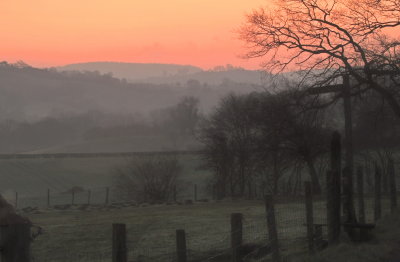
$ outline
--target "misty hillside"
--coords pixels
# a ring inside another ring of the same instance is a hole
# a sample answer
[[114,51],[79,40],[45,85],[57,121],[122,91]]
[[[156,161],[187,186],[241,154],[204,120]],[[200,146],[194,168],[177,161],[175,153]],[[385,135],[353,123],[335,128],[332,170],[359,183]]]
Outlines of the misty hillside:
[[194,66],[188,65],[162,64],[130,63],[108,62],[91,62],[87,63],[83,63],[71,64],[56,68],[61,71],[97,71],[101,74],[106,74],[111,73],[115,78],[125,79],[129,81],[134,81],[143,80],[148,78],[159,77],[164,77],[180,75],[185,75],[194,73],[202,71],[202,69]]
[[197,81],[201,84],[215,85],[219,85],[225,83],[233,82],[240,83],[248,83],[258,85],[263,85],[267,76],[266,72],[251,70],[247,70],[239,68],[233,68],[229,69],[224,69],[220,71],[202,71],[189,74],[181,75],[175,75],[163,77],[156,77],[145,79],[144,82],[155,84],[166,83],[170,84],[179,83],[185,83],[189,81]]
[[[167,132],[169,127],[163,126],[163,112],[176,104],[184,97],[196,97],[199,101],[199,108],[201,112],[207,112],[217,104],[220,98],[231,92],[244,93],[260,90],[260,86],[229,81],[213,86],[200,84],[195,80],[189,80],[181,85],[164,84],[132,83],[97,72],[59,72],[53,69],[42,69],[34,68],[22,63],[16,64],[9,64],[4,62],[0,64],[0,138],[0,153],[38,152],[84,152],[149,151],[183,149],[192,148],[196,143],[191,137],[180,141],[176,140],[176,135]],[[155,117],[159,117],[157,126],[154,125]]]
[[251,92],[261,87],[250,84],[241,84],[233,82],[226,82],[216,86],[209,86],[199,85],[190,80],[183,85],[161,84],[130,83],[106,74],[103,75],[97,72],[60,72],[50,69],[40,69],[29,67],[18,67],[3,62],[0,66],[0,120],[4,119],[35,120],[54,115],[75,114],[84,113],[90,111],[97,111],[117,114],[138,113],[145,114],[155,110],[176,104],[179,99],[184,96],[193,96],[199,98],[202,110],[207,110],[215,105],[221,96],[230,92]]
[[102,74],[112,74],[115,78],[125,79],[130,82],[138,82],[154,84],[159,84],[184,85],[189,81],[195,81],[202,85],[219,85],[230,82],[262,85],[267,75],[264,71],[251,70],[247,70],[229,65],[225,66],[219,66],[207,71],[200,68],[188,65],[158,64],[125,63],[103,62],[92,62],[88,63],[73,64],[56,68],[60,71],[79,71],[83,72],[87,71],[94,72],[98,72]]

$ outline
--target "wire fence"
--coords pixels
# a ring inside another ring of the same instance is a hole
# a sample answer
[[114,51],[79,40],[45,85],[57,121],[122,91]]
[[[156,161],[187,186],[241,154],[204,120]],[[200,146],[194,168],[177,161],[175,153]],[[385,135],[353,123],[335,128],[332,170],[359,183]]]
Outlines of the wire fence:
[[[134,225],[127,224],[127,243],[129,259],[135,261],[177,261],[175,229],[179,226],[186,230],[187,251],[188,261],[229,261],[232,253],[231,237],[232,233],[229,217],[225,217],[225,222],[221,222],[221,218],[214,216],[215,221],[207,217],[201,220],[201,213],[195,223],[195,227],[191,221],[182,224],[178,221],[183,217],[168,218],[164,224]],[[110,261],[112,252],[112,243],[111,239],[112,231],[110,224],[100,221],[96,223],[80,223],[79,215],[71,216],[68,224],[62,224],[40,225],[43,229],[43,234],[33,243],[33,261],[52,261],[56,262],[77,261]],[[300,201],[276,204],[276,215],[279,239],[283,252],[289,254],[293,248],[304,250],[305,246],[304,242],[306,237],[304,203]],[[256,213],[248,215],[243,211],[243,227],[241,231],[243,240],[244,252],[243,256],[247,257],[248,261],[264,256],[270,252],[267,223],[263,203],[259,202]],[[213,205],[224,205],[224,203],[209,203]],[[172,219],[178,220],[170,225]]]
[[[237,232],[232,232],[228,217],[225,217],[225,223],[215,222],[210,218],[202,220],[200,213],[194,227],[192,222],[178,223],[181,217],[177,216],[166,219],[164,223],[144,225],[127,225],[127,244],[129,261],[177,261],[176,233],[175,229],[182,228],[186,231],[187,261],[194,262],[231,261],[233,247],[231,236]],[[98,261],[111,261],[112,247],[112,229],[110,224],[102,221],[95,223],[79,223],[79,216],[71,216],[71,224],[62,224],[40,225],[43,229],[43,234],[33,243],[32,261],[52,261],[56,262],[79,261],[85,262]],[[305,204],[303,198],[295,201],[276,202],[275,207],[276,224],[282,261],[290,261],[292,257],[308,252],[307,239],[306,214]],[[243,226],[240,231],[243,241],[240,245],[243,261],[265,261],[271,254],[271,245],[268,233],[268,227],[264,208],[261,201],[257,207],[257,212],[250,215],[243,212]],[[314,200],[314,224],[327,225],[326,212],[326,200]],[[365,197],[366,223],[374,222],[374,199],[370,197]],[[390,199],[384,195],[382,199],[382,217],[390,213]],[[327,239],[326,227],[323,227],[322,239]],[[224,205],[214,201],[211,205]],[[170,226],[172,219],[178,220]]]
[[[68,208],[72,205],[108,205],[125,203],[129,205],[150,204],[156,204],[154,203],[140,203],[134,200],[126,201],[121,200],[117,187],[107,186],[85,188],[84,187],[76,187],[66,188],[62,190],[46,190],[26,193],[22,191],[9,193],[5,198],[18,209],[25,210],[32,210],[46,208],[64,209]],[[172,199],[170,195],[170,199],[163,202],[167,203],[172,203],[176,201],[179,203],[208,202],[212,200],[212,196],[208,191],[205,185],[190,184],[176,195],[176,199]]]

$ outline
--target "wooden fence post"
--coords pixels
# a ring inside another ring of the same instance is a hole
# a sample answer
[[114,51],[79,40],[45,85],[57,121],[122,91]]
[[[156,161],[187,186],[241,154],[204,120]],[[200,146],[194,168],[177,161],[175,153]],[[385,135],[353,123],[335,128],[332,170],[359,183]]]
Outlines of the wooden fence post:
[[106,193],[105,204],[108,205],[109,203],[109,187],[106,188]]
[[276,221],[275,215],[274,204],[272,195],[266,195],[265,198],[265,204],[267,220],[268,231],[268,235],[271,247],[272,253],[272,261],[275,262],[280,262],[281,259],[280,256],[278,237]]
[[241,250],[243,234],[243,228],[242,221],[243,215],[240,213],[232,213],[231,216],[231,240],[232,258],[231,262],[240,262],[242,261],[241,254]]
[[328,235],[328,244],[337,244],[339,241],[341,217],[341,151],[341,136],[336,130],[332,135],[331,143],[330,147],[331,155],[331,166],[330,171],[327,172],[326,189],[327,187],[327,213]]
[[358,166],[357,173],[357,186],[358,200],[359,218],[359,222],[364,224],[366,222],[365,217],[365,210],[364,191],[364,177],[363,170],[361,166]]
[[127,262],[127,254],[126,235],[126,225],[124,224],[113,224],[112,245],[112,262]]
[[197,184],[194,184],[194,201],[195,203],[198,199],[197,198]]
[[1,262],[30,262],[31,260],[30,248],[31,240],[31,224],[16,224],[14,225],[4,225],[0,227],[0,236],[2,249],[1,256]]
[[315,250],[314,245],[314,230],[313,211],[313,207],[312,190],[311,183],[309,182],[305,182],[305,199],[306,215],[307,231],[308,245],[309,251],[312,255],[313,254]]
[[177,258],[177,262],[187,262],[187,252],[186,239],[185,230],[181,229],[177,229],[179,230],[176,230],[176,248]]
[[90,205],[91,201],[91,190],[88,190],[88,205]]
[[389,172],[390,186],[391,204],[391,212],[393,213],[394,211],[397,207],[397,189],[396,182],[395,171],[394,162],[392,158],[390,158],[389,161]]
[[50,189],[48,189],[47,192],[47,206],[49,209],[50,205]]
[[375,221],[379,220],[381,216],[381,172],[380,168],[376,163],[375,166],[375,204],[374,215]]

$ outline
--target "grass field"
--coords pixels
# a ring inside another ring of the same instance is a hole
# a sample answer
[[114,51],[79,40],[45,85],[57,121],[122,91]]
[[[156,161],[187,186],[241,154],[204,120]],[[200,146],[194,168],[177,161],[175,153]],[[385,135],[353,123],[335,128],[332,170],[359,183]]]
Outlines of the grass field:
[[[199,203],[191,205],[155,205],[143,207],[132,207],[119,209],[82,211],[74,210],[63,211],[45,210],[38,214],[28,214],[31,220],[44,229],[44,234],[38,237],[33,244],[33,255],[36,261],[53,261],[57,262],[76,261],[88,262],[93,261],[110,261],[111,253],[111,247],[112,223],[126,223],[128,232],[128,248],[131,261],[175,261],[175,229],[186,229],[189,254],[189,261],[207,261],[206,258],[229,251],[230,239],[230,213],[239,212],[244,215],[244,243],[268,244],[265,211],[263,201],[224,201],[220,202]],[[278,233],[284,255],[289,256],[306,251],[306,236],[304,202],[300,199],[295,201],[277,203],[275,207],[278,227]],[[324,202],[314,202],[315,223],[326,223]],[[372,211],[367,204],[367,219],[372,220]],[[389,209],[389,203],[386,199],[383,204],[385,214]]]
[[[198,203],[191,205],[159,205],[143,207],[135,207],[109,211],[51,211],[29,215],[32,221],[44,229],[44,233],[33,244],[33,254],[36,261],[109,261],[111,254],[111,233],[112,223],[127,223],[129,255],[135,261],[173,261],[175,254],[175,230],[182,228],[186,230],[190,260],[198,261],[202,258],[223,252],[229,249],[230,241],[230,213],[241,212],[244,216],[244,242],[259,243],[266,243],[267,233],[264,206],[261,201],[247,201],[235,202],[227,201],[216,203]],[[305,235],[303,207],[302,203],[288,203],[277,206],[278,221],[281,225],[280,235],[284,241],[304,239]]]
[[[71,202],[71,196],[62,193],[74,186],[78,186],[92,190],[92,200],[95,204],[104,202],[105,196],[105,188],[112,185],[112,178],[115,173],[115,169],[126,166],[131,159],[127,157],[100,157],[98,158],[53,158],[31,159],[0,159],[0,191],[11,203],[15,203],[15,191],[19,194],[18,207],[31,206],[44,206],[47,202],[47,190],[50,189],[53,204],[66,204]],[[185,190],[181,193],[181,198],[192,198],[192,192],[193,184],[198,184],[200,197],[206,197],[205,185],[210,175],[208,171],[200,169],[201,161],[199,155],[188,155],[178,155],[178,157],[183,168],[182,178]],[[87,193],[86,192],[76,196],[76,203],[87,203]]]
[[[13,203],[15,199],[15,192],[19,193],[18,207],[31,206],[41,207],[37,214],[25,214],[37,225],[44,229],[44,233],[33,244],[33,261],[75,262],[110,261],[111,255],[111,243],[112,223],[126,223],[128,231],[128,245],[130,259],[134,261],[175,261],[175,230],[182,228],[186,230],[190,261],[221,261],[205,259],[223,253],[229,252],[230,238],[230,214],[236,212],[244,213],[244,242],[249,243],[257,243],[262,245],[268,242],[264,205],[263,201],[230,201],[199,203],[191,205],[155,205],[110,209],[106,207],[81,211],[78,205],[71,209],[63,211],[45,208],[47,201],[47,189],[51,190],[51,205],[71,204],[71,196],[62,193],[75,185],[92,190],[92,203],[104,204],[105,188],[112,185],[112,178],[115,169],[126,165],[130,159],[123,157],[102,157],[94,158],[0,159],[0,191]],[[296,257],[306,251],[306,236],[304,202],[300,199],[277,203],[276,210],[279,236],[283,253],[287,257]],[[210,176],[210,172],[200,169],[201,161],[198,155],[180,155],[179,159],[183,166],[183,178],[186,188],[181,194],[181,199],[193,199],[193,185],[197,183],[199,190],[199,198],[210,198],[205,189],[205,185]],[[315,201],[315,223],[326,223],[325,202]],[[366,203],[367,218],[368,222],[373,222],[373,202],[370,198]],[[86,192],[75,196],[75,204],[86,204],[87,200]],[[384,214],[389,211],[389,203],[386,198],[383,202]]]

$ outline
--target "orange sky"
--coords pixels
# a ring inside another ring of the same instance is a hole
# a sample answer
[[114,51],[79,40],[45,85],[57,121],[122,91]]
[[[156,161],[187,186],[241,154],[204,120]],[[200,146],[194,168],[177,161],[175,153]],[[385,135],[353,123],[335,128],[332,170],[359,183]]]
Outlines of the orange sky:
[[217,65],[231,64],[251,68],[258,68],[259,61],[247,61],[237,57],[244,52],[243,43],[236,39],[237,35],[233,32],[244,20],[245,13],[264,4],[269,0],[112,0],[0,0],[0,61],[5,60],[12,62],[22,60],[34,66],[54,66],[70,63],[92,61],[105,61],[192,64],[208,69]]

